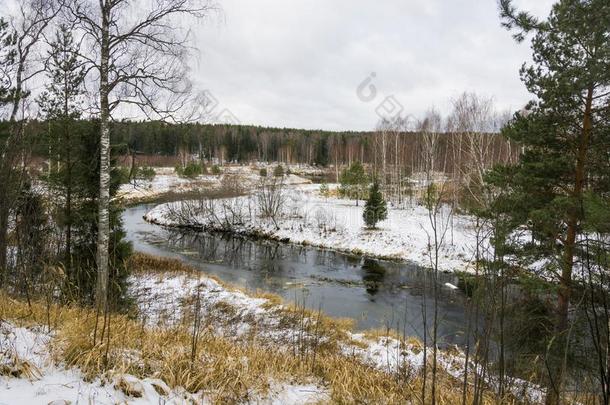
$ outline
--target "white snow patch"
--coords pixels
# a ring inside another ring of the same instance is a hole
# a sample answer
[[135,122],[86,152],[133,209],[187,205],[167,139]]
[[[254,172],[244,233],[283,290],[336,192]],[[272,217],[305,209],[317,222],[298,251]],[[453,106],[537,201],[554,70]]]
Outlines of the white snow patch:
[[135,298],[142,318],[150,325],[166,326],[178,323],[182,318],[185,300],[194,300],[199,294],[199,300],[204,316],[212,314],[216,305],[223,302],[236,310],[235,318],[242,320],[231,324],[234,333],[242,334],[249,329],[249,323],[245,320],[255,318],[261,318],[269,312],[262,307],[267,301],[266,299],[252,298],[240,291],[231,291],[225,288],[215,281],[203,275],[197,276],[188,274],[168,275],[147,275],[133,276],[129,278],[130,290],[130,295]]
[[422,368],[424,361],[424,354],[420,347],[411,344],[407,344],[391,337],[382,336],[374,340],[365,338],[363,334],[352,334],[350,337],[355,341],[360,343],[364,348],[359,345],[348,345],[344,346],[343,351],[345,354],[359,356],[366,363],[377,369],[390,373],[395,373],[400,372],[412,376]]
[[261,398],[256,401],[257,404],[266,405],[297,405],[316,404],[330,399],[328,392],[324,389],[315,384],[280,384],[276,382],[271,385],[269,395],[265,398]]
[[[241,291],[229,289],[202,274],[179,274],[175,275],[159,274],[130,276],[129,283],[130,295],[135,298],[142,320],[150,326],[165,327],[180,323],[186,311],[193,311],[198,305],[202,326],[215,335],[234,340],[248,340],[253,332],[259,343],[265,345],[274,345],[282,349],[290,350],[288,345],[298,340],[322,342],[324,338],[314,336],[306,331],[284,326],[282,319],[284,307],[280,305],[269,305],[269,299],[251,297]],[[304,327],[313,325],[316,320],[310,319]],[[199,295],[199,303],[195,302]]]
[[190,399],[189,403],[204,404],[208,403],[199,396],[187,393],[182,389],[178,388],[169,392],[166,396],[159,395],[153,387],[154,380],[148,379],[141,380],[131,376],[129,380],[142,386],[142,396],[138,398],[130,397],[115,387],[112,382],[103,383],[99,378],[90,382],[85,380],[83,375],[77,368],[69,369],[54,364],[49,349],[49,345],[53,334],[45,333],[41,327],[33,328],[22,328],[8,322],[1,322],[0,327],[0,363],[7,365],[26,362],[35,367],[37,373],[31,378],[25,375],[18,376],[0,375],[0,405],[28,404],[69,403],[113,404],[126,403],[137,405],[155,403],[178,404]]
[[[193,178],[181,177],[176,174],[174,168],[155,168],[156,176],[151,180],[138,180],[134,182],[126,184],[122,184],[118,190],[116,198],[120,199],[125,202],[132,202],[151,199],[158,197],[169,192],[180,194],[202,189],[221,189],[223,186],[223,179],[228,176],[239,176],[239,185],[244,188],[248,189],[255,186],[260,179],[260,175],[256,167],[244,166],[227,166],[222,168],[223,172],[219,175],[205,174]],[[311,183],[311,181],[297,175],[291,174],[284,176],[284,182],[288,185],[298,185]]]

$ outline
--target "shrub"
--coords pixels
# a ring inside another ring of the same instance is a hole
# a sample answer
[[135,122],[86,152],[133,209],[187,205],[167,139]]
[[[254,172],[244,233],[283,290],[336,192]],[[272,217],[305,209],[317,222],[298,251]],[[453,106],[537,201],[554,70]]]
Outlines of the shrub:
[[154,168],[147,166],[143,166],[136,169],[136,178],[142,180],[152,181],[156,175]]
[[190,162],[184,167],[179,165],[175,167],[176,172],[179,176],[191,178],[195,178],[203,173],[203,169],[201,165],[196,162]]
[[125,184],[129,183],[130,179],[130,171],[128,168],[124,167],[120,166],[122,167],[115,167],[114,170],[115,175],[116,173],[116,178],[119,184]]
[[261,177],[267,177],[268,175],[267,169],[265,168],[261,168],[259,171],[260,178]]
[[274,169],[273,175],[276,177],[283,177],[284,175],[284,170],[282,165],[281,164],[277,166]]
[[211,167],[211,171],[213,175],[220,175],[222,171],[221,172],[221,168],[217,165],[216,164]]

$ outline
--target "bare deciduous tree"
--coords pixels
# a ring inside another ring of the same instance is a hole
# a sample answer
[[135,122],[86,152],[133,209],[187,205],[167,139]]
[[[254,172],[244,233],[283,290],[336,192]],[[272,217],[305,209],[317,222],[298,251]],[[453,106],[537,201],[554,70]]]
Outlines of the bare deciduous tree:
[[98,237],[97,256],[98,276],[96,298],[97,308],[103,310],[107,304],[110,223],[109,218],[110,190],[110,120],[115,112],[144,114],[147,118],[170,121],[176,121],[184,118],[184,108],[188,103],[191,86],[187,79],[187,59],[190,37],[183,21],[188,17],[201,18],[214,9],[214,4],[206,0],[148,0],[144,1],[126,0],[72,0],[67,7],[67,16],[74,21],[82,32],[84,41],[88,46],[88,53],[84,55],[89,64],[89,73],[94,84],[99,103],[93,112],[100,117],[100,186],[98,216]]
[[[428,237],[428,253],[432,275],[433,299],[432,328],[431,336],[432,340],[431,403],[436,404],[437,396],[438,351],[439,339],[438,333],[439,317],[439,292],[438,288],[439,260],[442,249],[445,245],[450,219],[453,215],[453,206],[443,204],[444,199],[446,182],[444,176],[440,178],[435,173],[436,169],[444,174],[446,170],[446,156],[440,160],[444,163],[441,168],[437,168],[436,159],[439,155],[439,140],[443,127],[442,117],[434,109],[430,109],[420,124],[419,132],[422,138],[422,155],[425,178],[425,189],[423,199],[424,204],[427,209],[430,227],[430,231],[424,229]],[[423,402],[425,402],[426,388],[427,368],[424,366],[424,381],[422,391]],[[421,309],[424,321],[424,330],[427,326],[427,312],[425,302]],[[424,357],[427,361],[427,349],[424,349]],[[427,331],[425,331],[425,337],[427,337]]]
[[493,99],[481,97],[473,93],[464,93],[453,101],[453,110],[449,122],[449,129],[454,135],[454,143],[452,152],[454,161],[454,179],[457,185],[466,189],[470,197],[478,204],[483,204],[481,190],[484,174],[496,163],[502,159],[493,155],[499,151],[493,146],[496,139],[493,134],[497,132],[501,125],[501,116],[494,110]]
[[0,104],[6,104],[8,108],[8,117],[10,125],[9,134],[0,146],[0,271],[3,271],[3,280],[6,275],[9,218],[20,191],[26,170],[25,159],[24,123],[25,113],[24,103],[29,93],[28,84],[44,69],[44,65],[37,59],[38,47],[48,26],[62,8],[63,0],[28,0],[20,2],[17,15],[12,18],[9,23],[1,21],[0,38],[2,42],[0,69]]

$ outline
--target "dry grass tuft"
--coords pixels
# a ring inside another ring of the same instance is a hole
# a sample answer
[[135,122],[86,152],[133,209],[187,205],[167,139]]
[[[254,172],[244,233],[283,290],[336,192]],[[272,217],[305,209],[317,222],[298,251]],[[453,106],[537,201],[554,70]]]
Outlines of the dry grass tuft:
[[[242,291],[239,288],[229,285],[214,275],[204,274],[201,270],[184,263],[180,259],[168,258],[136,252],[129,257],[126,266],[130,269],[132,274],[137,275],[155,275],[161,277],[169,275],[171,276],[184,275],[201,276],[213,280],[226,289],[232,291]],[[280,296],[275,296],[278,301],[281,302]],[[269,299],[275,295],[268,293]]]
[[[103,375],[108,379],[111,374],[126,373],[141,377],[151,376],[162,380],[172,387],[180,386],[191,392],[203,392],[216,403],[231,403],[251,400],[254,394],[266,393],[270,381],[307,380],[306,368],[295,358],[255,345],[240,345],[204,332],[200,337],[197,351],[193,352],[191,332],[185,326],[171,329],[146,329],[139,323],[125,316],[110,315],[110,333],[106,335],[101,343],[94,344],[93,336],[96,325],[94,310],[73,306],[55,308],[52,312],[56,316],[57,332],[51,349],[56,360],[81,369],[89,380]],[[32,302],[31,308],[25,303],[10,298],[2,294],[0,298],[0,317],[28,325],[40,324],[46,321],[46,307],[40,302]]]
[[29,361],[20,358],[15,352],[11,350],[7,353],[2,353],[2,364],[0,364],[0,376],[6,376],[20,378],[26,378],[29,380],[36,380],[42,378],[42,373],[40,369]]
[[134,253],[128,260],[127,265],[133,274],[149,274],[153,273],[172,274],[197,274],[199,271],[177,259],[167,258],[139,253]]
[[257,291],[251,294],[251,296],[255,298],[267,299],[267,303],[263,306],[266,308],[272,308],[283,304],[283,300],[282,299],[279,295],[263,291]]

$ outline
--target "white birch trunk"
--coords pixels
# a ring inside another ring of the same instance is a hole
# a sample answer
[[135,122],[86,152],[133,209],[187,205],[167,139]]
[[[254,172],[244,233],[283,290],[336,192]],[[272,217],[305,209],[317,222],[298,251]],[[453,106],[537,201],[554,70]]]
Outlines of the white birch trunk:
[[109,265],[109,244],[110,226],[109,215],[110,193],[110,157],[109,98],[108,67],[109,61],[109,18],[106,3],[100,3],[102,7],[102,33],[100,71],[100,105],[101,109],[100,118],[100,182],[98,208],[98,231],[97,254],[97,278],[96,303],[98,310],[104,311],[107,305],[108,293]]

